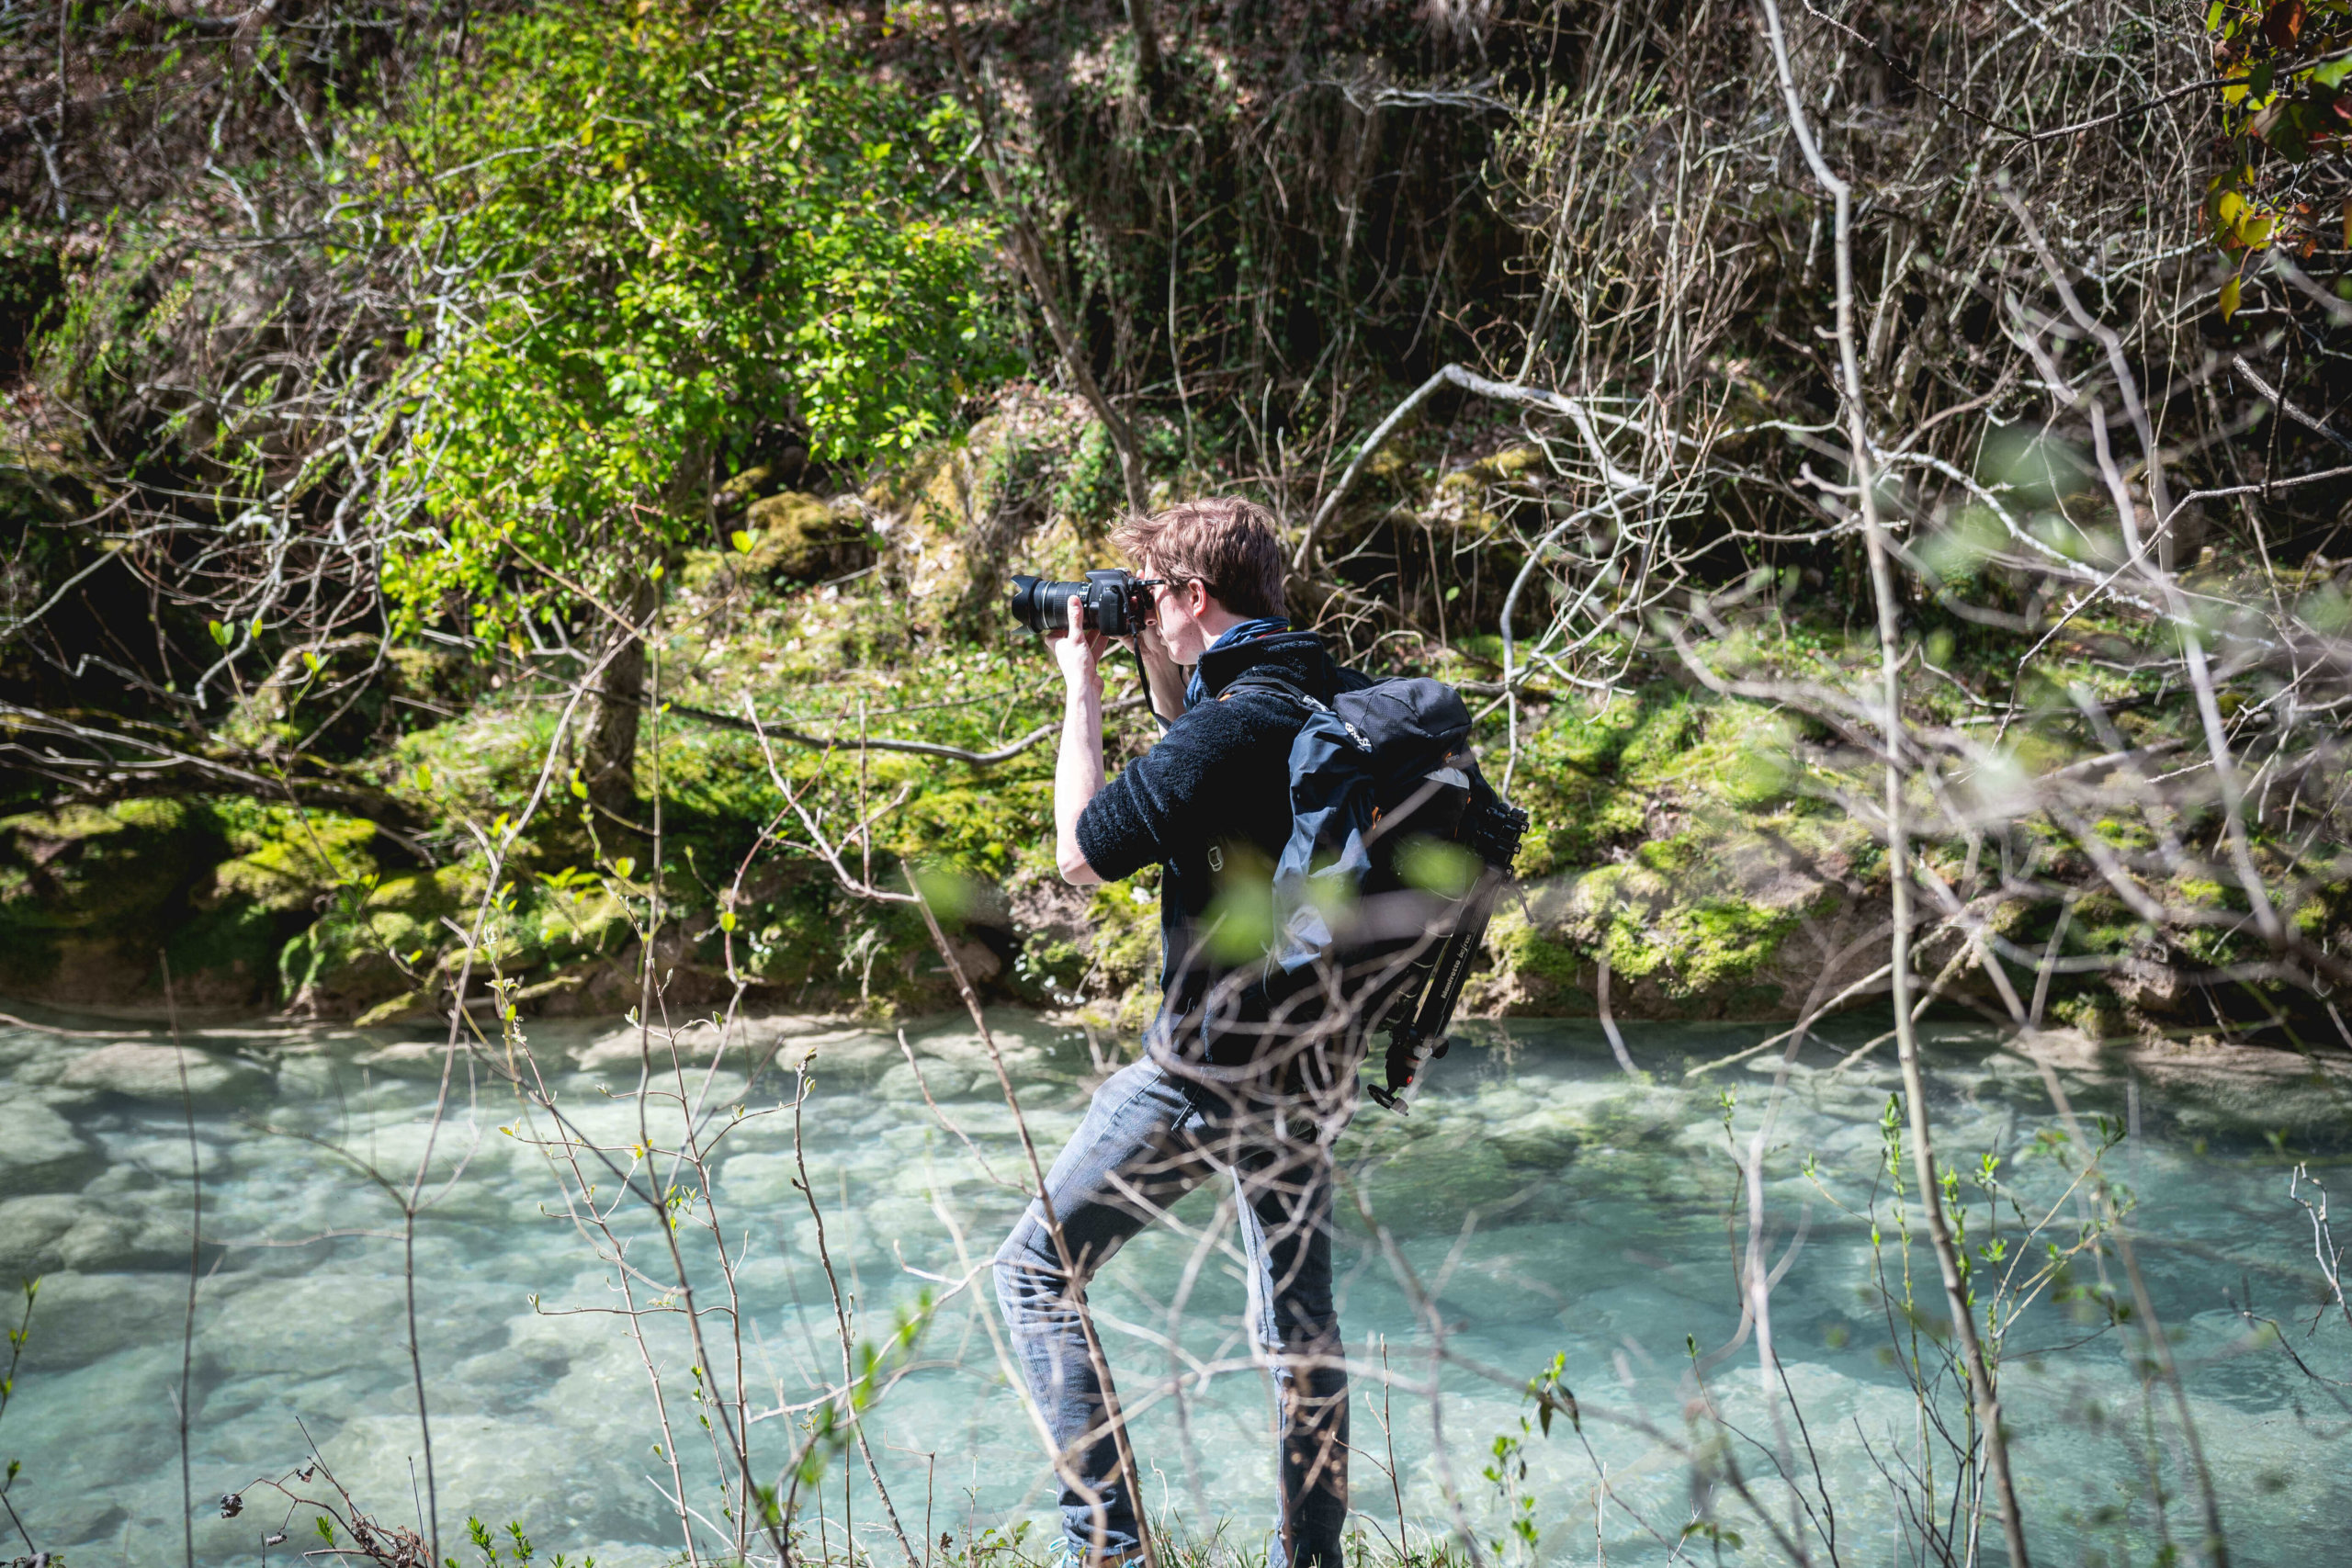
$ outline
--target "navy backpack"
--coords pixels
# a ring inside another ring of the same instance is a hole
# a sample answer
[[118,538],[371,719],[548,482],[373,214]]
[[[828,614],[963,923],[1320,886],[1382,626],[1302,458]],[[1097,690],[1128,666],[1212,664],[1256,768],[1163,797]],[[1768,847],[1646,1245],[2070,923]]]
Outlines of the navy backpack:
[[[1277,1028],[1360,1049],[1382,1026],[1386,1028],[1385,1082],[1365,1087],[1384,1105],[1404,1111],[1423,1061],[1446,1052],[1445,1032],[1528,823],[1527,814],[1501,800],[1483,778],[1469,744],[1471,716],[1455,690],[1432,679],[1406,677],[1372,681],[1323,704],[1273,670],[1248,671],[1228,686],[1280,694],[1306,711],[1288,760],[1293,827],[1273,873],[1274,937],[1257,979]],[[1317,1053],[1352,1065],[1356,1050]]]

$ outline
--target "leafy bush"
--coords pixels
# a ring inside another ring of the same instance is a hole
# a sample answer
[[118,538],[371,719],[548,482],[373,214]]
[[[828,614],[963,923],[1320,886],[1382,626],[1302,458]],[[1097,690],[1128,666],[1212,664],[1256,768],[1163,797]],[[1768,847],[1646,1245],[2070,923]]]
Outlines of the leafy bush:
[[384,585],[410,623],[462,604],[479,631],[511,633],[517,615],[630,583],[706,525],[714,473],[767,422],[800,427],[820,459],[902,452],[941,431],[967,388],[994,365],[994,321],[984,267],[990,234],[973,212],[936,199],[940,171],[969,134],[952,103],[925,100],[859,63],[838,26],[730,0],[705,12],[550,5],[492,25],[477,67],[423,90],[363,160],[401,238],[458,280],[452,307],[422,350],[409,446],[394,492],[420,505],[423,519],[395,537]]

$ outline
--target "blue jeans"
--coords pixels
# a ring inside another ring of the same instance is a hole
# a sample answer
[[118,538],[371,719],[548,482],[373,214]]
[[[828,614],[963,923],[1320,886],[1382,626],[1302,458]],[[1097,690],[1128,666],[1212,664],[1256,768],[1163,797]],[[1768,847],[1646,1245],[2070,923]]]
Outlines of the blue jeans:
[[1122,1069],[1098,1089],[1080,1128],[1052,1166],[1046,1187],[1075,1269],[1066,1272],[1041,1206],[1034,1201],[995,1257],[997,1293],[1031,1393],[1057,1447],[1064,1533],[1080,1556],[1132,1554],[1139,1546],[1134,1500],[1123,1480],[1098,1376],[1078,1315],[1087,1281],[1127,1240],[1218,1168],[1231,1172],[1249,1278],[1253,1342],[1275,1381],[1279,1410],[1280,1532],[1269,1568],[1341,1568],[1340,1534],[1347,1511],[1348,1385],[1332,1292],[1330,1148],[1309,1118],[1283,1115],[1278,1100],[1182,1080],[1148,1058]]

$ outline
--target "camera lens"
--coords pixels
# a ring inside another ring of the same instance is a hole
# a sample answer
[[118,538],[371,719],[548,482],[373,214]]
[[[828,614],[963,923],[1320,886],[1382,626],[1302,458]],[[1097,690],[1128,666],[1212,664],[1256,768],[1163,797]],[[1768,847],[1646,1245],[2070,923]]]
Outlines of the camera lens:
[[1083,624],[1091,627],[1097,624],[1089,583],[1046,581],[1026,574],[1014,577],[1008,606],[1017,622],[1031,630],[1041,634],[1065,630],[1068,625],[1068,604],[1073,597],[1079,599],[1085,609]]
[[1046,585],[1042,580],[1033,575],[1023,574],[1012,577],[1011,596],[1008,606],[1016,622],[1034,631],[1043,631],[1044,626],[1038,604],[1038,590]]
[[1116,637],[1131,635],[1141,621],[1148,618],[1148,596],[1136,584],[1131,573],[1120,569],[1090,570],[1084,582],[1053,581],[1024,574],[1013,576],[1008,607],[1016,622],[1035,632],[1047,633],[1067,629],[1069,602],[1075,598],[1081,605],[1081,626]]

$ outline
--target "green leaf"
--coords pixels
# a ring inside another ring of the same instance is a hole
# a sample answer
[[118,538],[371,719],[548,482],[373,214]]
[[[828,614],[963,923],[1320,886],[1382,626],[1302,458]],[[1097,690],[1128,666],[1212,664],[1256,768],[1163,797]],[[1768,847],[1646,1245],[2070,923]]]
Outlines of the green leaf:
[[615,859],[612,863],[616,874],[625,880],[630,877],[635,868],[634,857],[621,856]]
[[2278,154],[2293,163],[2301,163],[2309,159],[2310,150],[2305,117],[2309,112],[2308,107],[2301,103],[2287,106],[2280,111],[2264,139]]
[[223,648],[228,647],[233,639],[234,633],[220,620],[215,619],[208,623],[209,631],[215,643]]
[[2233,276],[2225,282],[2220,292],[2219,306],[2222,319],[2226,321],[2232,318],[2239,307],[2241,296],[2241,280]]

